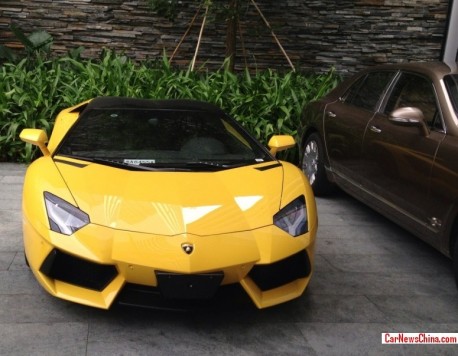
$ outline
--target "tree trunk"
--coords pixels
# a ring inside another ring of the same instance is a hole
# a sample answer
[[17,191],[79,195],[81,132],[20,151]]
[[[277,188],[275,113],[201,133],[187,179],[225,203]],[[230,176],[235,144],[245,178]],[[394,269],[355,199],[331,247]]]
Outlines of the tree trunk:
[[226,48],[225,57],[227,61],[227,69],[234,73],[235,66],[235,62],[237,42],[236,39],[237,34],[238,20],[239,0],[229,0],[229,8],[227,20],[226,41]]

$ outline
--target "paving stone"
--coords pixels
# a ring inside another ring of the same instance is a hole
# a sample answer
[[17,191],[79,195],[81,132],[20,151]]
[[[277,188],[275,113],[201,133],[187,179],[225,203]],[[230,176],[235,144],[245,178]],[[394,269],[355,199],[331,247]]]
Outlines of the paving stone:
[[73,322],[67,323],[16,323],[0,324],[0,354],[12,356],[16,355],[20,356],[25,355],[45,355],[49,356],[72,355],[86,355],[88,327],[88,323],[77,323]]
[[25,263],[23,255],[20,199],[22,192],[21,183],[26,168],[22,165],[0,164],[0,201],[0,355],[174,355],[178,354],[197,355],[376,355],[456,354],[456,345],[385,345],[381,343],[381,333],[386,332],[458,332],[458,294],[452,273],[450,260],[410,234],[343,193],[325,199],[317,198],[320,223],[317,240],[314,274],[305,294],[294,301],[263,310],[257,310],[244,294],[241,298],[229,294],[223,303],[209,304],[191,312],[177,312],[139,309],[115,306],[108,312],[64,301],[51,296],[40,286]]

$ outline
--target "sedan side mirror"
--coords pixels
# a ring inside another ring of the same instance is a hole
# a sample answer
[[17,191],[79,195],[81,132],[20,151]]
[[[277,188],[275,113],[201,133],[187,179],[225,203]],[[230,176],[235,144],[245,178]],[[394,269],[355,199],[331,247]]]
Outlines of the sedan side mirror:
[[38,146],[44,156],[48,156],[51,154],[46,146],[48,139],[47,135],[45,131],[40,129],[24,129],[20,134],[20,139],[25,142],[28,143]]
[[268,146],[270,150],[270,153],[275,156],[277,152],[279,152],[295,146],[295,141],[293,137],[289,135],[275,135],[273,136],[272,136],[268,143]]
[[430,130],[425,122],[423,112],[419,109],[415,107],[403,107],[395,110],[390,114],[389,118],[390,122],[398,125],[407,126],[415,126],[420,128],[424,136],[429,136]]

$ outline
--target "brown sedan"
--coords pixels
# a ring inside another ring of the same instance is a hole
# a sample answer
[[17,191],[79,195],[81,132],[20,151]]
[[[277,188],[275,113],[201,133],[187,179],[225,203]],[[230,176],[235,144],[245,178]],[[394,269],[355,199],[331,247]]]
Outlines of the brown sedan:
[[399,224],[454,260],[454,275],[458,284],[458,70],[440,62],[434,63],[415,63],[379,66],[370,68],[345,81],[321,100],[312,103],[305,108],[299,133],[301,138],[301,167],[309,179],[316,195],[328,194],[337,186]]

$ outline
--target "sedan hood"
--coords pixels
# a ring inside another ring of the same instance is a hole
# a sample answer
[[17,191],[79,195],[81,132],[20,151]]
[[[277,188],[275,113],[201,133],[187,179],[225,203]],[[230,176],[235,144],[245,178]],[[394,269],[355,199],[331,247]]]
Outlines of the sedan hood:
[[202,236],[249,230],[272,224],[274,215],[279,209],[282,190],[283,172],[281,164],[272,162],[214,172],[183,172],[133,171],[96,164],[80,165],[69,161],[59,160],[56,164],[78,207],[90,216],[91,223],[110,227],[116,229],[171,236],[188,233]]

